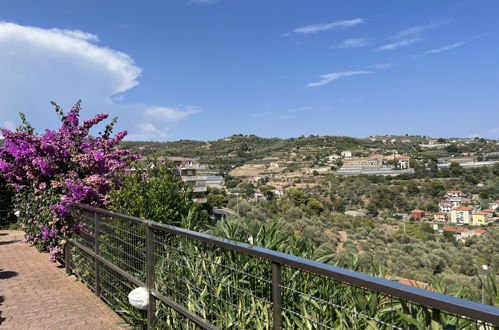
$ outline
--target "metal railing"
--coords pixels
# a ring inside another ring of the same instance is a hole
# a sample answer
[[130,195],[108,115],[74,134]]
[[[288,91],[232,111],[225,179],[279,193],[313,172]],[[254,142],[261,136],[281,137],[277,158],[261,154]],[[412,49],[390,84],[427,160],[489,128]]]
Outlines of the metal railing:
[[17,217],[13,213],[11,202],[11,197],[12,193],[9,191],[0,189],[0,229],[4,229],[8,227],[17,222]]
[[320,329],[357,328],[403,329],[407,328],[492,329],[499,324],[499,308],[413,287],[291,255],[255,246],[117,213],[86,205],[80,205],[76,216],[81,228],[78,236],[68,241],[65,254],[67,271],[76,273],[98,296],[121,311],[131,309],[125,297],[136,286],[148,288],[150,302],[144,317],[147,328],[200,328],[207,329],[232,328],[279,329],[283,328]]
[[0,229],[2,229],[9,228],[9,227],[17,222],[17,217],[13,214],[12,210],[1,210],[0,208]]

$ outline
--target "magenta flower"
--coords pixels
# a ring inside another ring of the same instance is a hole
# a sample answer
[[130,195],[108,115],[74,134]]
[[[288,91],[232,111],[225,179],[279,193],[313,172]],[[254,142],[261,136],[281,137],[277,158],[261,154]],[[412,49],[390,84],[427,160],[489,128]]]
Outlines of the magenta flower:
[[35,244],[43,250],[51,252],[51,260],[60,256],[62,250],[61,246],[65,233],[78,231],[81,226],[72,220],[72,207],[80,202],[105,207],[109,202],[109,194],[113,187],[119,184],[119,178],[130,161],[141,157],[133,154],[128,150],[116,149],[116,145],[127,135],[126,131],[120,132],[113,137],[108,136],[108,132],[96,138],[89,134],[92,127],[108,118],[108,114],[100,114],[81,123],[79,118],[80,106],[79,101],[68,113],[61,113],[61,127],[57,130],[47,130],[40,136],[24,131],[13,132],[9,130],[1,130],[5,140],[0,150],[0,175],[4,177],[15,187],[18,198],[17,209],[24,210],[20,219],[26,234],[26,241]]

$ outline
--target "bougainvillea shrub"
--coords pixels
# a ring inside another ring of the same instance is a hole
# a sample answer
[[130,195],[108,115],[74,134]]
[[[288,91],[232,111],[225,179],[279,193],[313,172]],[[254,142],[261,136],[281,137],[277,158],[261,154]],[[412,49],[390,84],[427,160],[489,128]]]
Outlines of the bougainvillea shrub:
[[23,124],[16,131],[2,130],[4,142],[0,149],[0,174],[14,186],[17,193],[15,204],[22,227],[26,233],[26,241],[34,244],[41,250],[50,252],[52,261],[62,255],[62,247],[66,234],[79,230],[79,223],[73,223],[71,215],[72,207],[79,202],[104,207],[109,206],[109,194],[112,188],[118,186],[120,176],[129,162],[140,157],[127,150],[120,150],[116,146],[127,135],[125,130],[111,137],[112,130],[115,120],[106,126],[104,131],[96,137],[90,135],[91,128],[108,118],[108,114],[99,114],[88,120],[80,122],[80,101],[66,114],[54,103],[55,109],[61,120],[61,127],[57,130],[47,130],[39,136],[21,113]]

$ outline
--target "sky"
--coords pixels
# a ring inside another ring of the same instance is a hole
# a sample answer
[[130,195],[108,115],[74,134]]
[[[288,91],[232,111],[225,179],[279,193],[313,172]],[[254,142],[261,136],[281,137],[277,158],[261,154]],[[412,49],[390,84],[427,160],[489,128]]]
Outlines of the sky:
[[19,124],[18,113],[23,112],[39,132],[58,127],[58,119],[50,104],[54,100],[67,111],[78,99],[82,99],[82,118],[87,118],[103,112],[119,118],[116,130],[128,130],[128,140],[169,141],[181,139],[212,140],[236,134],[254,134],[264,137],[294,137],[302,135],[340,135],[360,137],[390,134],[427,135],[437,137],[474,137],[499,138],[499,4],[498,0],[341,1],[319,0],[197,0],[139,1],[115,0],[0,1],[0,127],[11,129]]

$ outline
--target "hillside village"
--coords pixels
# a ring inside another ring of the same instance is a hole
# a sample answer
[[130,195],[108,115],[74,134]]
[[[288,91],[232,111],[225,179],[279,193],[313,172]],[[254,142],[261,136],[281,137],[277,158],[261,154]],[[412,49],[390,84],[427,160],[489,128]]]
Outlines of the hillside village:
[[[499,194],[499,189],[494,182],[478,176],[472,179],[468,173],[481,173],[499,167],[499,141],[478,138],[437,139],[419,136],[372,136],[366,139],[358,139],[343,137],[315,136],[286,139],[266,139],[253,136],[237,135],[212,142],[190,141],[180,141],[161,143],[144,143],[124,142],[124,147],[132,147],[149,157],[173,161],[182,180],[192,185],[196,201],[206,204],[214,193],[224,190],[224,201],[236,198],[250,202],[283,198],[291,188],[304,190],[314,195],[323,205],[342,204],[330,210],[352,216],[393,217],[407,220],[432,223],[438,232],[452,232],[456,238],[464,239],[485,234],[475,231],[464,233],[462,229],[458,232],[453,226],[483,227],[496,223]],[[387,188],[398,190],[402,206],[390,207],[373,202],[375,189]],[[353,196],[348,190],[361,184],[357,191],[364,191]],[[432,189],[431,184],[439,189],[421,197],[423,191]],[[218,203],[217,207],[225,207],[226,203]],[[372,191],[365,191],[367,186],[372,186]],[[460,178],[465,171],[467,178]]]

